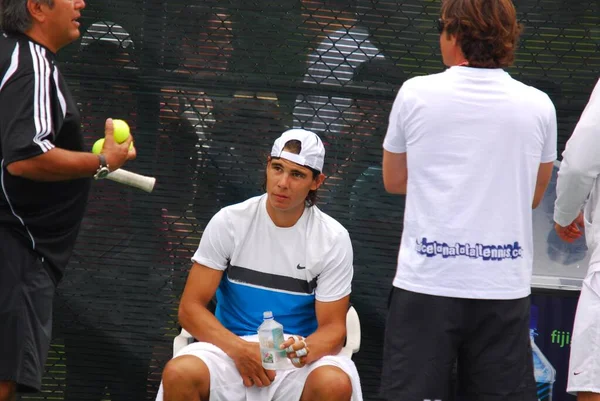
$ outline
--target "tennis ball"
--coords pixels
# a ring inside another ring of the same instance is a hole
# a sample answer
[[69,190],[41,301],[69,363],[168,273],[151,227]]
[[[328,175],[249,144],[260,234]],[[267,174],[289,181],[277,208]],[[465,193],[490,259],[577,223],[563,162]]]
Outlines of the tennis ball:
[[[104,145],[105,139],[106,138],[100,138],[102,139],[98,139],[94,144],[92,149],[92,153],[96,154],[100,154],[102,151]],[[132,150],[134,147],[133,141],[130,143],[129,150]]]
[[92,149],[92,153],[96,154],[100,154],[103,148],[105,140],[104,138],[100,138],[102,139],[98,139],[94,144]]
[[[102,154],[102,148],[104,148],[104,138],[101,138],[94,142],[94,146],[92,148],[92,153],[96,155],[99,155],[101,152]],[[133,141],[131,141],[131,142],[129,145],[129,150],[133,149]]]
[[126,141],[126,140],[130,135],[130,129],[128,125],[125,121],[118,119],[114,119],[113,121],[114,133],[114,138],[117,143],[122,143]]

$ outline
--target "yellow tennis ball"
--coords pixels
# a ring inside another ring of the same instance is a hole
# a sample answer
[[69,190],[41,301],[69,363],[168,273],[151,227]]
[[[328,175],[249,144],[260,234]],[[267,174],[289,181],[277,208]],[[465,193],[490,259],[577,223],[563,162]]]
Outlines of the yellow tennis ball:
[[128,125],[125,121],[119,119],[115,119],[113,120],[114,134],[114,138],[117,143],[122,143],[126,141],[126,140],[130,135],[130,129]]
[[102,139],[98,139],[94,144],[92,149],[92,153],[96,154],[100,154],[103,148],[105,140],[104,138],[100,138]]
[[[98,139],[94,144],[92,148],[92,153],[96,154],[100,154],[102,151],[104,145],[105,139],[106,138],[100,138],[102,139]],[[132,141],[129,146],[129,150],[132,150],[134,147],[133,141]]]

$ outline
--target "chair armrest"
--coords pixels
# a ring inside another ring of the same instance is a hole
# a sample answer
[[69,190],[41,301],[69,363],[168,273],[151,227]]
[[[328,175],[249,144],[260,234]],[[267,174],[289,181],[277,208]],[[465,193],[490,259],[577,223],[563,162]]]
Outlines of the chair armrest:
[[358,352],[360,348],[361,338],[361,334],[360,319],[355,309],[352,305],[347,312],[346,321],[346,341],[345,345],[339,355],[344,355],[351,358],[353,354]]
[[175,337],[173,343],[173,357],[177,356],[177,355],[181,349],[193,342],[194,342],[194,339],[192,335],[184,329],[182,327],[180,334]]

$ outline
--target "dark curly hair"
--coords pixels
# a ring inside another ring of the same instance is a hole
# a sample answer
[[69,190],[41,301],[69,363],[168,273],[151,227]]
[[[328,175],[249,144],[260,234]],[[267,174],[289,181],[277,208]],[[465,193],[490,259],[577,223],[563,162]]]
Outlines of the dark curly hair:
[[481,68],[502,68],[509,67],[514,62],[517,43],[524,27],[517,21],[515,8],[512,0],[442,0],[441,13],[446,33],[455,35],[463,53],[470,66]]

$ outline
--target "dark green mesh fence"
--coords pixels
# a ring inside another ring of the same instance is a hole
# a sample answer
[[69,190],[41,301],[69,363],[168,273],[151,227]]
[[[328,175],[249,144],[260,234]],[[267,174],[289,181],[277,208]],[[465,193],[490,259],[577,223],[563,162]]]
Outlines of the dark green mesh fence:
[[[60,52],[61,67],[80,105],[89,148],[102,134],[105,117],[126,118],[134,133],[139,158],[127,168],[157,178],[156,191],[150,195],[110,182],[96,182],[77,248],[57,293],[54,340],[44,381],[44,392],[24,399],[117,401],[154,399],[164,364],[171,356],[172,339],[177,333],[176,311],[193,252],[210,217],[222,207],[260,193],[265,159],[274,138],[286,128],[302,127],[319,132],[327,146],[326,171],[328,179],[320,191],[320,207],[349,228],[355,251],[355,277],[352,298],[363,324],[362,350],[355,356],[366,400],[377,400],[384,321],[402,226],[403,198],[386,195],[381,180],[381,146],[394,96],[401,84],[410,77],[442,71],[434,20],[438,18],[439,0],[396,0],[298,1],[292,0],[122,1],[90,1],[83,14],[82,39]],[[559,123],[559,151],[563,150],[600,72],[600,0],[523,0],[515,2],[525,29],[515,67],[508,71],[515,77],[547,92],[557,107]]]

